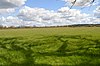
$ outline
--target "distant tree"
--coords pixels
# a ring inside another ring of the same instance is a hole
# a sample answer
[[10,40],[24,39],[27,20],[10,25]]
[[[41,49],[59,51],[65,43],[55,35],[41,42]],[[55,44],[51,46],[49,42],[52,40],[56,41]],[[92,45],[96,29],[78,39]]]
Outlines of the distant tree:
[[3,28],[2,24],[1,26],[0,24],[0,29]]

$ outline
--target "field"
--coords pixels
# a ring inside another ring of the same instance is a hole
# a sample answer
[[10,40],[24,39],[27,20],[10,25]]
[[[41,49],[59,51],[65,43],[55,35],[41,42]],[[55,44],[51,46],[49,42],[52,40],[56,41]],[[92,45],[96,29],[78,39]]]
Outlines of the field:
[[53,66],[71,66],[69,65],[76,66],[100,66],[100,27],[59,27],[57,28],[31,28],[23,29],[0,29],[0,66]]

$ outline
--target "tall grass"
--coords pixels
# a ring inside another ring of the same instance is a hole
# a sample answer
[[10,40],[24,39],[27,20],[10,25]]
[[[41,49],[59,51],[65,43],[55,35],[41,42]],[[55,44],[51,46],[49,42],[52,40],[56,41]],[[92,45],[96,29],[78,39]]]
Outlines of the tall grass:
[[53,65],[57,66],[62,65],[68,66],[72,65],[77,66],[99,66],[100,64],[100,37],[99,32],[100,34],[100,28],[92,27],[94,28],[43,28],[25,29],[15,29],[0,30],[0,65],[3,66],[3,65],[6,66],[49,66]]

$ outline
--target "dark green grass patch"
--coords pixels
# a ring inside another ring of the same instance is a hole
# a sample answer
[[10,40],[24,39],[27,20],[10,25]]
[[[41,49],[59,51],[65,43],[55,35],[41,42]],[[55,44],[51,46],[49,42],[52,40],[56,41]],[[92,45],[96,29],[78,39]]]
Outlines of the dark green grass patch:
[[35,40],[30,38],[28,41],[26,38],[20,37],[1,37],[0,40],[0,65],[3,66],[49,66],[53,65],[58,66],[60,65],[64,66],[62,65],[68,66],[72,65],[77,66],[99,66],[100,64],[100,38],[96,39],[91,38],[94,36],[90,35],[52,35],[50,36],[43,36],[39,38],[35,38]]

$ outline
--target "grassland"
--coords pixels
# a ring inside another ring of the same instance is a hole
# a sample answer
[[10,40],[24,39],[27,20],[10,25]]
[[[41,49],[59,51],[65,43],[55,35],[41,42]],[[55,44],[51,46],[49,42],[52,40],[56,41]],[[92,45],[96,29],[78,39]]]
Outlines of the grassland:
[[76,66],[100,66],[100,27],[70,27],[61,27],[57,28],[43,28],[19,29],[0,29],[0,66],[53,66],[71,66],[69,65]]

